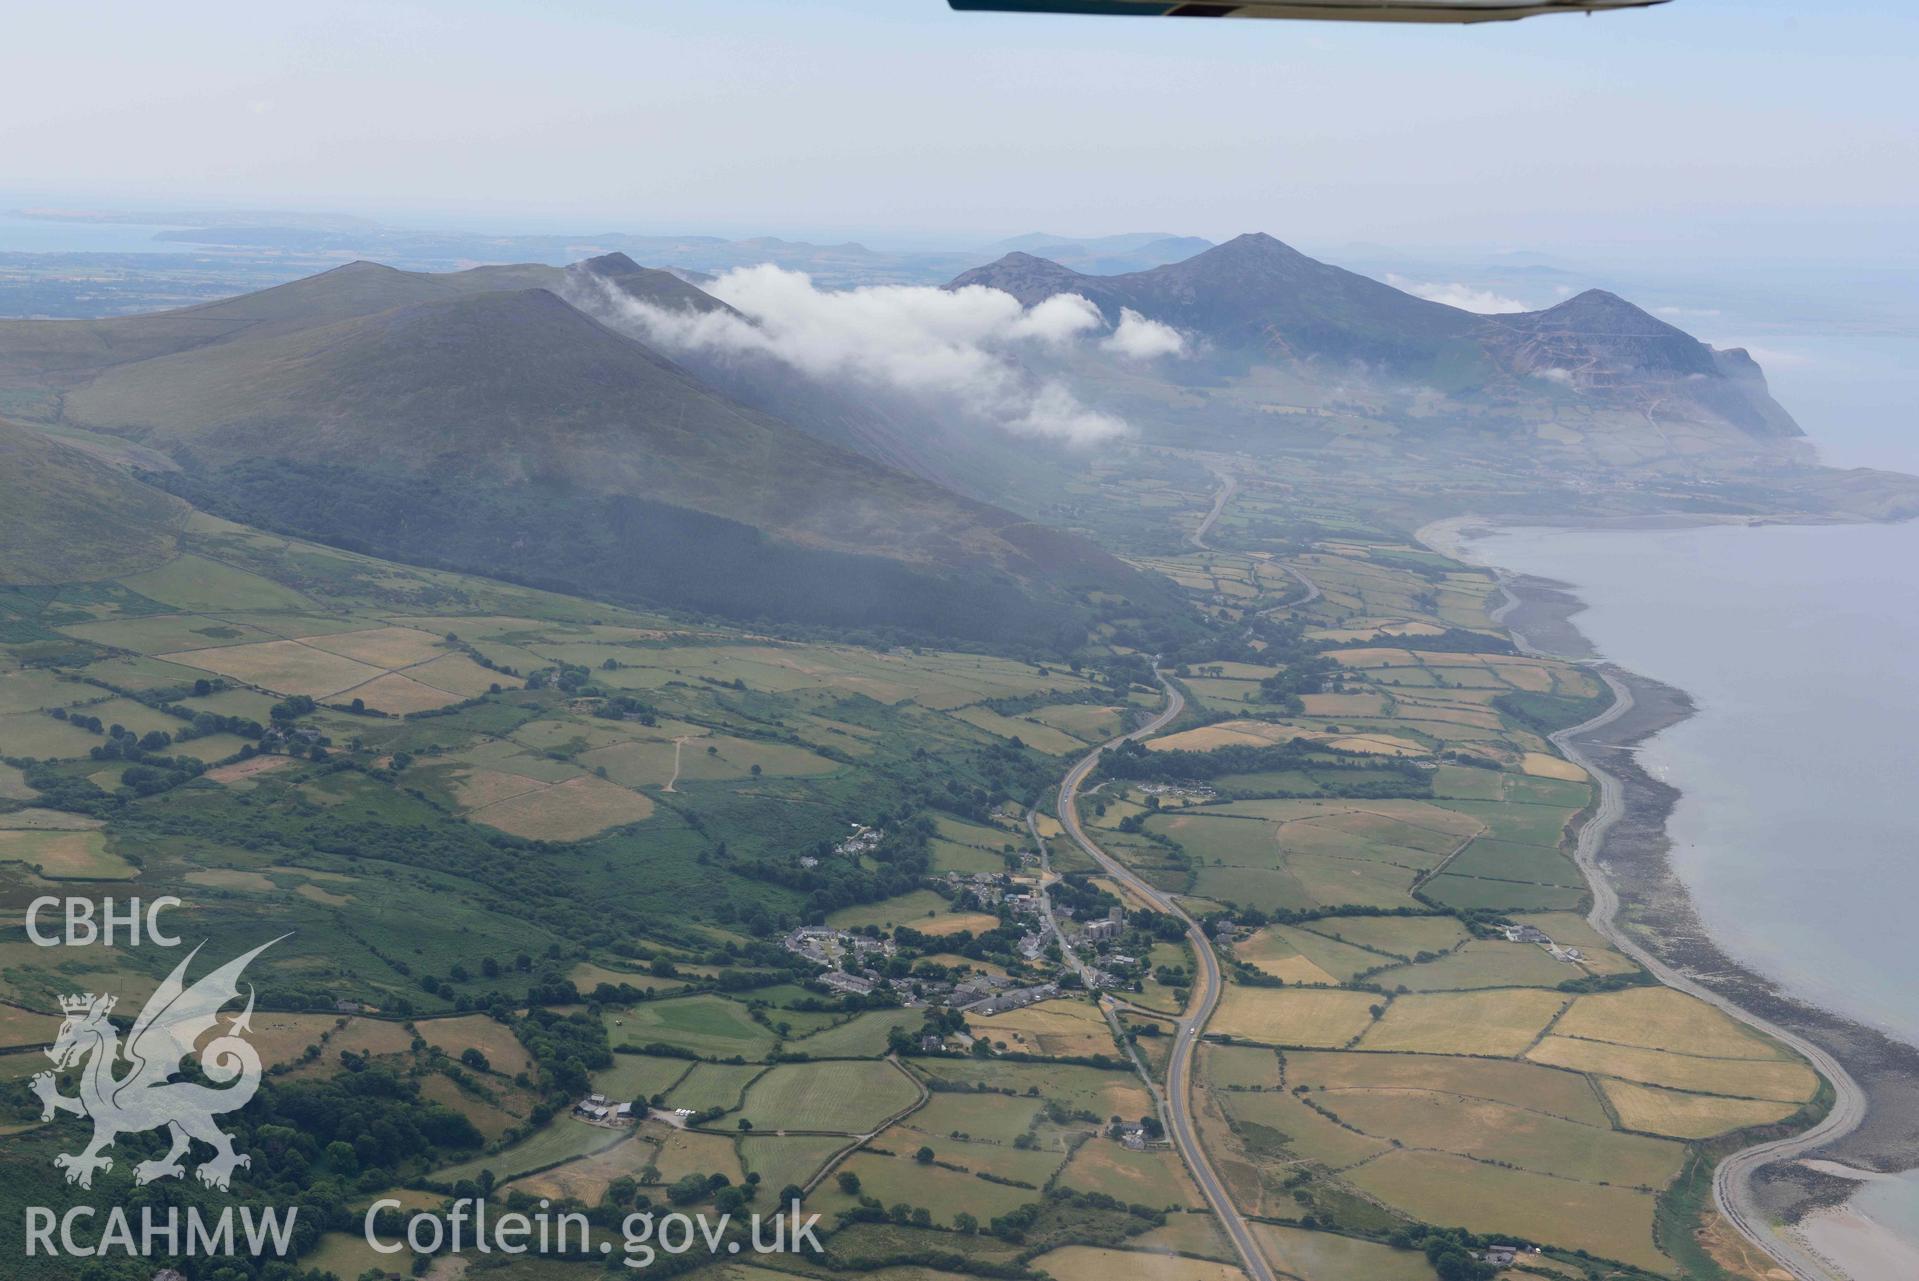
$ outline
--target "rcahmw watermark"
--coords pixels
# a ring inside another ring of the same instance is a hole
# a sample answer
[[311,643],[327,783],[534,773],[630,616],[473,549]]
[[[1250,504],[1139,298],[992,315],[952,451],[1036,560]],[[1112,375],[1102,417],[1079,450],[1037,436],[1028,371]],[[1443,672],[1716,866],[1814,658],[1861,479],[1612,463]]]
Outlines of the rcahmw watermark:
[[[140,1207],[136,1217],[118,1205],[103,1212],[92,1206],[77,1205],[60,1212],[45,1206],[25,1206],[25,1256],[90,1258],[120,1256],[132,1258],[232,1256],[239,1252],[250,1258],[287,1256],[299,1207],[263,1208],[225,1206],[210,1221],[198,1206]],[[105,1219],[94,1237],[94,1221]],[[236,1238],[235,1223],[242,1229]]]

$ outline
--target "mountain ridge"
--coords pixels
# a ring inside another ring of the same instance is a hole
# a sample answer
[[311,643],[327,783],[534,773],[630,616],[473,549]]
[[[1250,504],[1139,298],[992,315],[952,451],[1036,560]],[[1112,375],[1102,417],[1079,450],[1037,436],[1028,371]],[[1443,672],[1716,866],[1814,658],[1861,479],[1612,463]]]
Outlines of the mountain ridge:
[[1802,435],[1788,413],[1772,399],[1751,356],[1728,357],[1612,293],[1592,289],[1540,311],[1483,315],[1412,295],[1380,281],[1314,259],[1264,233],[1247,233],[1183,261],[1119,276],[1090,276],[1020,250],[958,275],[947,288],[975,285],[1002,289],[1029,307],[1059,293],[1076,293],[1092,302],[1110,324],[1129,310],[1203,339],[1218,355],[1240,361],[1273,361],[1296,367],[1362,368],[1384,378],[1424,382],[1449,394],[1516,403],[1549,400],[1556,386],[1598,403],[1642,407],[1649,399],[1686,406],[1760,438]]

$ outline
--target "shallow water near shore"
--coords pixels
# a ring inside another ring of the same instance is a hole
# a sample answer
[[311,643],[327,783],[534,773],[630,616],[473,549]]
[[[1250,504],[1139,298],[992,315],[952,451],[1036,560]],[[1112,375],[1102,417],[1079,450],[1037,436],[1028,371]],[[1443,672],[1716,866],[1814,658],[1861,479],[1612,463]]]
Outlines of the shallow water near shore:
[[1692,694],[1699,713],[1644,744],[1640,763],[1684,793],[1669,822],[1675,869],[1691,891],[1701,920],[1731,955],[1802,997],[1919,1045],[1919,1018],[1909,941],[1919,890],[1919,798],[1913,794],[1913,735],[1919,728],[1919,523],[1897,526],[1719,526],[1669,530],[1599,531],[1504,529],[1472,543],[1471,554],[1487,563],[1569,583],[1589,608],[1572,620],[1606,658]]

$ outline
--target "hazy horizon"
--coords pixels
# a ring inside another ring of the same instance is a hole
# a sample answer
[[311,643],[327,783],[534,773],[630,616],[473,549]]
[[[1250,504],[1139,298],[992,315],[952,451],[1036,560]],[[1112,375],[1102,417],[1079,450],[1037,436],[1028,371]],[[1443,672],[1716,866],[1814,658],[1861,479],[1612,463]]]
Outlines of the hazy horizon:
[[1789,3],[1683,0],[1651,11],[1451,29],[1281,23],[1170,23],[951,13],[942,0],[740,0],[724,9],[587,3],[536,13],[495,6],[337,4],[296,13],[208,3],[163,13],[122,6],[112,19],[46,8],[18,15],[0,73],[0,146],[9,157],[9,208],[44,198],[127,207],[315,209],[434,227],[881,239],[891,248],[1046,231],[1090,236],[1155,228],[1217,240],[1257,228],[1306,247],[1575,251],[1596,259],[1919,263],[1905,230],[1919,190],[1913,67],[1919,15],[1890,3],[1816,17]]

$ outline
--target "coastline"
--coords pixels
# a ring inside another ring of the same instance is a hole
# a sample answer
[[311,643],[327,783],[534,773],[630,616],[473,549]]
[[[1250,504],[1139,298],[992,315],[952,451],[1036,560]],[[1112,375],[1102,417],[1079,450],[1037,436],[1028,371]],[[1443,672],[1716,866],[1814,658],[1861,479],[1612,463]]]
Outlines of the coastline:
[[[1606,662],[1570,619],[1585,607],[1574,586],[1488,567],[1496,573],[1508,602],[1492,615],[1522,650],[1590,663],[1614,691],[1617,702],[1594,720],[1552,736],[1558,746],[1595,776],[1602,790],[1601,810],[1580,830],[1579,857],[1594,893],[1593,921],[1667,982],[1703,997],[1804,1052],[1834,1086],[1836,1097],[1828,1114],[1806,1131],[1726,1153],[1715,1174],[1715,1191],[1725,1217],[1799,1277],[1853,1276],[1860,1281],[1888,1274],[1864,1261],[1899,1258],[1912,1247],[1847,1204],[1864,1179],[1919,1167],[1919,1050],[1878,1030],[1811,1006],[1730,957],[1704,930],[1686,887],[1672,870],[1666,824],[1681,792],[1644,771],[1630,747],[1695,714],[1686,693]],[[1428,524],[1415,537],[1439,553],[1472,565],[1485,563],[1464,550],[1471,531],[1503,522],[1469,515]],[[1841,1253],[1861,1270],[1850,1275],[1829,1256]]]

